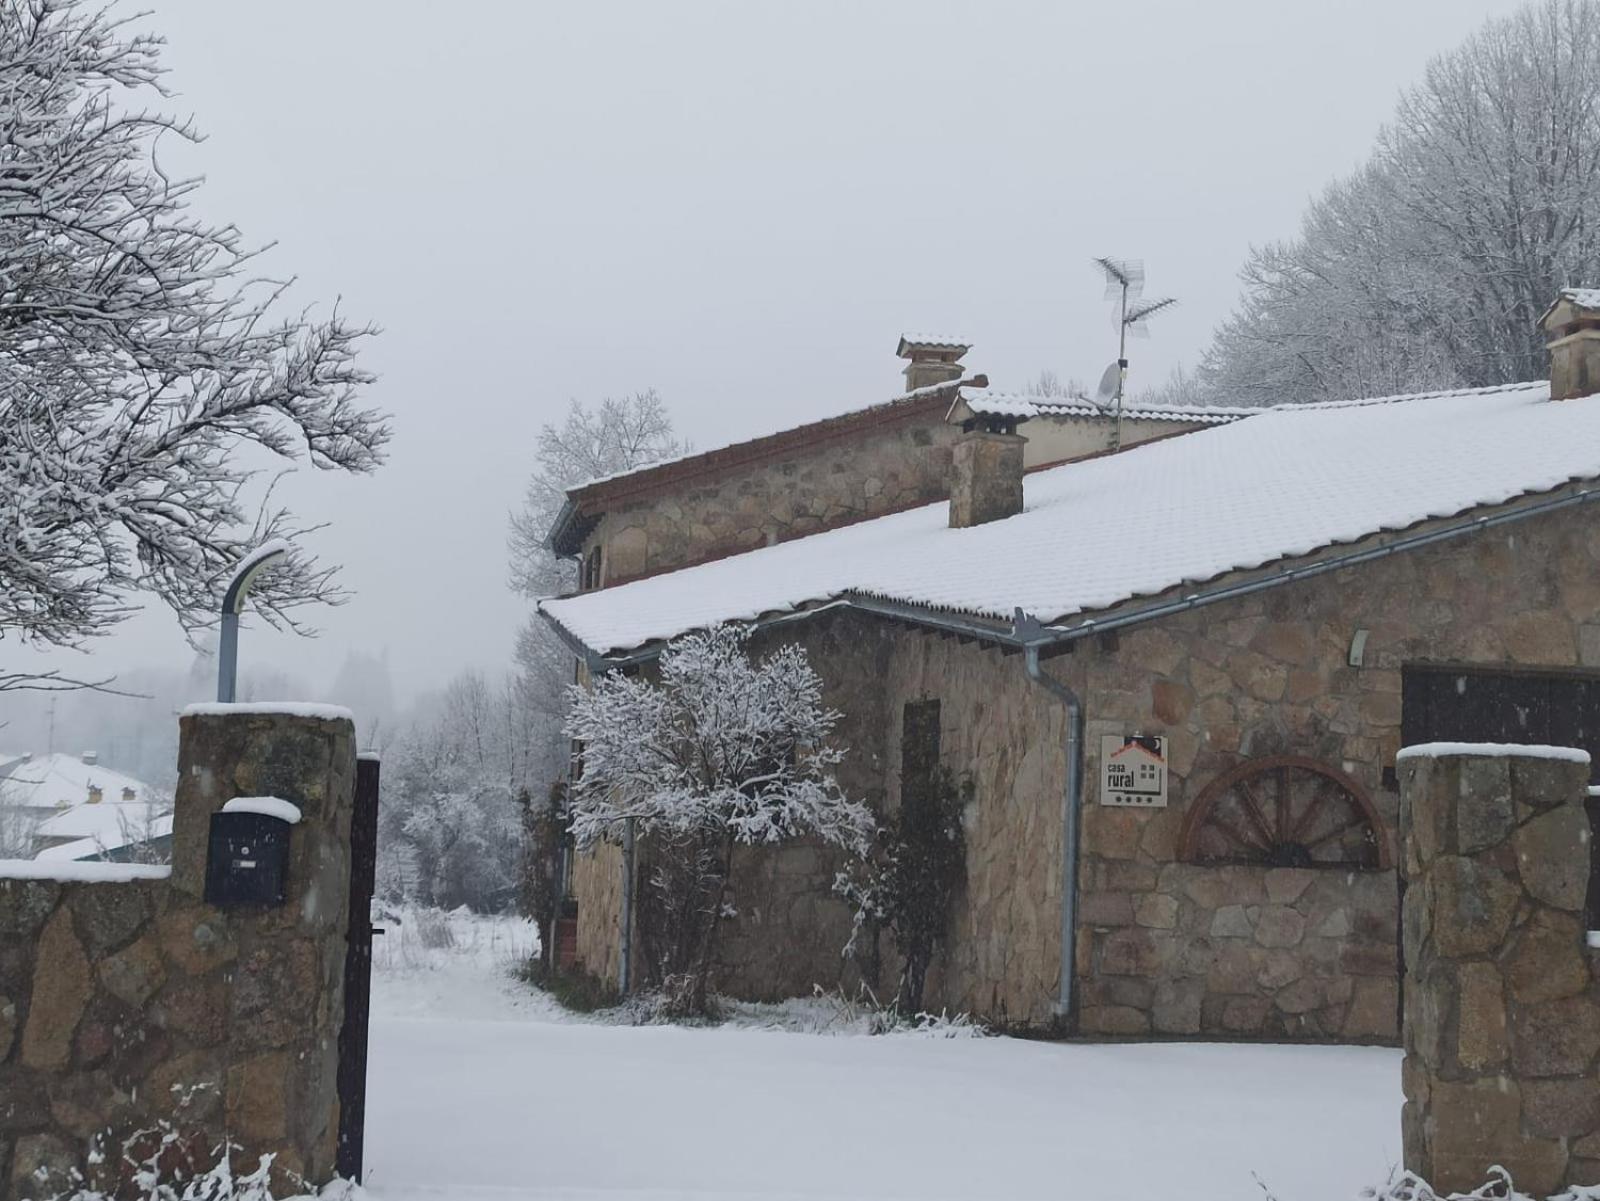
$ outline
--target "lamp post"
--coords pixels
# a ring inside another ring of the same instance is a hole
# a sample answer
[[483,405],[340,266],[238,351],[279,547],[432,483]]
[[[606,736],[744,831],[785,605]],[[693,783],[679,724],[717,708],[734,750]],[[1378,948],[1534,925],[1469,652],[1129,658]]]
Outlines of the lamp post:
[[221,703],[231,703],[235,701],[237,678],[238,623],[250,589],[259,573],[265,568],[288,553],[290,546],[285,540],[275,539],[264,544],[243,558],[236,567],[223,597],[221,611],[217,700]]

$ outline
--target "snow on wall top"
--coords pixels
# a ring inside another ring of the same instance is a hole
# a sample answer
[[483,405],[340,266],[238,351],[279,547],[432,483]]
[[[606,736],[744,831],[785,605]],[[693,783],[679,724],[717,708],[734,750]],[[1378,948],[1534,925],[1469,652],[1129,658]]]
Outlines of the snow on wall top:
[[171,866],[126,863],[46,860],[0,860],[0,879],[25,880],[46,880],[68,882],[124,883],[139,880],[169,878],[171,873]]
[[1587,765],[1592,761],[1589,752],[1583,749],[1539,744],[1517,744],[1474,742],[1431,742],[1403,747],[1397,752],[1396,762],[1417,758],[1434,758],[1450,756],[1517,757],[1567,761]]
[[[959,390],[959,399],[975,414],[1030,418],[1054,416],[1069,417],[1105,418],[1114,415],[1114,408],[1099,406],[1084,398],[1053,398],[991,391],[987,389],[964,387]],[[1260,409],[1228,407],[1168,405],[1150,406],[1124,403],[1122,414],[1125,419],[1177,421],[1209,425],[1230,423],[1264,411]]]
[[247,702],[231,703],[209,702],[190,704],[182,710],[180,716],[217,716],[254,714],[291,716],[325,720],[354,720],[352,711],[344,706],[307,702]]
[[623,651],[726,620],[747,620],[855,593],[1007,621],[1018,606],[1046,623],[1109,608],[1127,600],[1395,529],[1600,475],[1600,396],[1554,403],[1542,382],[1347,404],[1269,409],[1244,420],[1031,474],[1025,479],[1025,510],[1010,518],[964,529],[949,529],[946,503],[938,503],[600,591],[542,602],[541,609],[579,641],[601,654]]

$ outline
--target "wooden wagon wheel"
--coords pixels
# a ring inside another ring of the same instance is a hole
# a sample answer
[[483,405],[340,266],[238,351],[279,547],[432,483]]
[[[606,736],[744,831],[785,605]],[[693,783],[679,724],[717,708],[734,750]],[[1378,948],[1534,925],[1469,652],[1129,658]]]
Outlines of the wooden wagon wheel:
[[1283,867],[1331,867],[1372,869],[1388,867],[1387,843],[1379,815],[1361,785],[1340,770],[1306,757],[1287,755],[1247,761],[1211,781],[1196,799],[1185,819],[1180,840],[1180,857],[1189,863],[1231,863]]

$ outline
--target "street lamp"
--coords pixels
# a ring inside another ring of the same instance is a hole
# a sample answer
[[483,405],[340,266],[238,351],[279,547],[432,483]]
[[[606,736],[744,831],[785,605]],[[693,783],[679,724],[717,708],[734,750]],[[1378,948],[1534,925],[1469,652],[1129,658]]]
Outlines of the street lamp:
[[289,552],[290,544],[283,539],[274,539],[264,544],[243,558],[236,567],[223,597],[221,611],[217,700],[221,703],[233,703],[235,699],[237,674],[238,623],[251,587],[262,570]]

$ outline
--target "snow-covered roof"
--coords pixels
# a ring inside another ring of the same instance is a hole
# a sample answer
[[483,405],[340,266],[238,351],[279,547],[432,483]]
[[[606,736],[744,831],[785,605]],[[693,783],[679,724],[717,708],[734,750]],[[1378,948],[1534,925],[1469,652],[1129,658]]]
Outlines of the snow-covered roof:
[[1560,297],[1571,301],[1580,307],[1589,308],[1600,308],[1600,288],[1568,288],[1560,291]]
[[908,348],[919,348],[968,351],[973,344],[971,339],[945,334],[915,333],[903,333],[900,337],[896,353],[903,357]]
[[[1046,397],[996,391],[984,388],[963,387],[958,390],[957,402],[975,415],[989,415],[1031,419],[1041,417],[1074,418],[1104,418],[1112,414],[1111,408],[1099,406],[1086,399]],[[1260,409],[1216,406],[1151,405],[1125,403],[1121,412],[1125,419],[1183,422],[1204,425],[1214,425],[1230,423],[1257,413]]]
[[120,801],[124,789],[131,789],[138,800],[149,800],[153,794],[149,785],[132,777],[63,753],[15,759],[0,767],[0,799],[31,809],[60,809],[85,803],[90,799],[90,787],[99,787],[104,801]]
[[1600,475],[1600,396],[1556,403],[1542,381],[1494,388],[1263,410],[1239,421],[1034,473],[1025,479],[1025,511],[1008,519],[952,530],[941,502],[600,591],[543,602],[540,608],[578,642],[603,655],[625,651],[723,621],[752,619],[855,595],[1006,621],[1017,607],[1046,622],[1107,609],[1137,597],[1485,506]]
[[[97,859],[114,853],[126,847],[169,837],[173,829],[173,817],[170,813],[152,817],[150,806],[96,806],[97,809],[115,808],[129,811],[127,824],[108,825],[104,833],[81,837],[40,850],[33,858],[43,861],[75,861]],[[37,833],[49,837],[42,825]]]
[[165,831],[151,833],[161,818],[162,810],[170,807],[163,797],[132,802],[109,801],[93,804],[84,803],[62,811],[41,822],[35,831],[38,837],[53,839],[85,839],[99,843],[107,851],[172,832],[168,817]]

